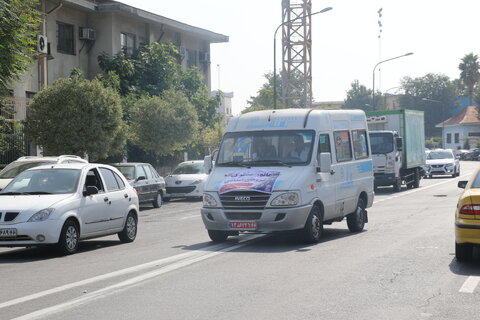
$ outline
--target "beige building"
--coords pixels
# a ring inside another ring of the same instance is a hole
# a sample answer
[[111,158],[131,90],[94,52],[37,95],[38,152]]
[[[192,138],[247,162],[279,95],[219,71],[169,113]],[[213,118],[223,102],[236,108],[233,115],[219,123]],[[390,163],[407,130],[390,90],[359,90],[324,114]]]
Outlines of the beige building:
[[44,38],[38,40],[44,42],[44,46],[39,45],[39,52],[44,51],[36,61],[29,72],[13,86],[13,98],[15,102],[15,118],[20,120],[25,118],[25,106],[30,98],[44,86],[51,84],[57,79],[69,76],[73,68],[80,67],[86,76],[90,78],[101,72],[97,58],[103,51],[111,57],[123,49],[129,52],[141,45],[155,42],[170,43],[176,45],[179,51],[179,60],[184,68],[197,66],[209,88],[211,83],[210,68],[210,43],[229,42],[229,37],[180,22],[115,1],[103,0],[42,0],[42,9],[45,13],[45,23],[42,29]]

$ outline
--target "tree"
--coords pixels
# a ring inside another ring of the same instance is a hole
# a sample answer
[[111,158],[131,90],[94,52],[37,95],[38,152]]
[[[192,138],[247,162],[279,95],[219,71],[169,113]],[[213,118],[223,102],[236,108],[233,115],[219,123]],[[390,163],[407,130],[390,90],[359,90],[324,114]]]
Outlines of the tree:
[[[262,110],[266,110],[273,109],[274,104],[273,99],[274,95],[273,84],[273,73],[270,72],[265,74],[264,76],[267,80],[258,91],[256,96],[251,96],[249,101],[247,101],[248,107],[243,110],[242,113],[246,113],[254,111]],[[282,91],[282,86],[281,81],[277,76],[276,86],[277,100],[276,109],[284,109],[285,105],[282,103],[282,99],[281,95]]]
[[167,156],[172,154],[176,151],[181,150],[193,139],[198,127],[198,118],[194,107],[189,101],[187,97],[181,92],[171,89],[166,91],[159,97],[151,97],[140,99],[135,105],[132,112],[131,135],[132,141],[139,146],[146,152],[160,156]]
[[404,92],[400,99],[401,106],[406,109],[420,110],[424,111],[425,125],[425,135],[429,137],[440,135],[440,129],[434,126],[448,118],[448,111],[455,107],[454,101],[458,96],[457,88],[454,82],[449,79],[449,77],[441,74],[434,74],[430,73],[424,76],[416,78],[404,77],[401,81],[401,86]]
[[122,117],[121,101],[117,92],[110,88],[106,88],[99,80],[86,80],[79,76],[74,76],[57,80],[53,85],[42,90],[34,97],[26,123],[26,134],[34,139],[36,144],[45,148],[49,154],[76,154],[82,156],[87,153],[91,159],[98,159],[117,154],[122,152],[125,141],[125,127]]
[[347,98],[343,106],[344,109],[360,109],[366,111],[372,110],[372,90],[366,88],[366,86],[360,84],[358,80],[354,80],[351,84],[351,88],[347,92]]
[[0,92],[4,92],[9,82],[25,72],[30,66],[33,56],[36,51],[36,43],[38,32],[38,28],[40,21],[40,12],[34,8],[39,4],[39,0],[0,0]]
[[467,88],[468,97],[469,97],[470,104],[473,104],[473,98],[474,88],[480,79],[480,65],[478,60],[478,56],[471,53],[464,56],[461,60],[462,61],[459,65],[460,72],[460,78]]

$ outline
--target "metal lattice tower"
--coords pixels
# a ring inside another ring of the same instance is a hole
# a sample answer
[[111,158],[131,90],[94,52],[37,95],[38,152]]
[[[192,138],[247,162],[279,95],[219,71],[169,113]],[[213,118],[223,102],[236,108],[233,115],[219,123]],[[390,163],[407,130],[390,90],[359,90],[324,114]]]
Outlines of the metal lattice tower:
[[283,103],[289,108],[310,108],[312,101],[311,43],[311,0],[282,0],[282,17],[284,25],[282,31],[282,65],[282,91]]

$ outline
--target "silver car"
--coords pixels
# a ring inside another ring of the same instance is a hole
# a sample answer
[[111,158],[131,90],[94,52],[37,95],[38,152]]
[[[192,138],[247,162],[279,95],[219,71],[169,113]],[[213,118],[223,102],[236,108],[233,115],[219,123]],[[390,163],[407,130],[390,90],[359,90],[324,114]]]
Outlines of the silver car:
[[426,177],[430,178],[434,175],[451,175],[452,177],[456,177],[460,175],[460,165],[459,161],[455,156],[451,149],[438,149],[430,151],[427,155],[426,160],[426,164],[424,168]]

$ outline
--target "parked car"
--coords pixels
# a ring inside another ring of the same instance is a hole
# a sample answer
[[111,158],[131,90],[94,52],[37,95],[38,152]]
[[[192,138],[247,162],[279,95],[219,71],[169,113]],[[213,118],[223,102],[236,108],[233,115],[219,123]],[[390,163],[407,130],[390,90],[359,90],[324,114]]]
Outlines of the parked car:
[[455,254],[458,261],[467,261],[472,259],[473,247],[480,244],[480,169],[478,169],[471,177],[469,181],[458,181],[458,188],[464,188],[464,192],[460,195],[455,215]]
[[205,172],[204,167],[204,160],[196,160],[194,161],[188,161],[180,163],[174,170],[172,173],[165,178],[166,184],[166,192],[165,201],[168,201],[172,198],[196,198],[201,199],[203,195],[204,184],[208,176]]
[[468,153],[464,154],[464,159],[462,160],[479,160],[480,153],[480,149],[470,149]]
[[116,234],[122,242],[132,242],[136,239],[139,204],[137,195],[134,189],[117,169],[107,165],[83,163],[76,164],[58,164],[36,167],[22,172],[9,183],[0,193],[0,247],[36,246],[51,244],[55,244],[62,254],[71,254],[77,251],[79,240]]
[[111,165],[118,169],[125,177],[128,181],[137,191],[140,203],[152,203],[155,208],[159,208],[163,202],[163,198],[166,193],[165,185],[165,181],[149,163],[117,163]]
[[460,164],[458,159],[456,158],[451,149],[437,149],[429,152],[426,158],[426,163],[425,168],[426,176],[430,178],[434,175],[451,175],[452,177],[456,177],[460,175]]
[[459,150],[455,150],[455,153],[454,151],[456,157],[460,160],[465,160],[466,155],[471,152],[469,151],[471,150],[463,149],[457,149]]
[[35,156],[27,156],[21,157],[16,160],[8,165],[2,170],[0,172],[0,190],[2,190],[12,179],[25,170],[38,166],[49,164],[72,163],[88,163],[88,161],[74,155],[63,155],[59,156],[49,156],[45,157]]

